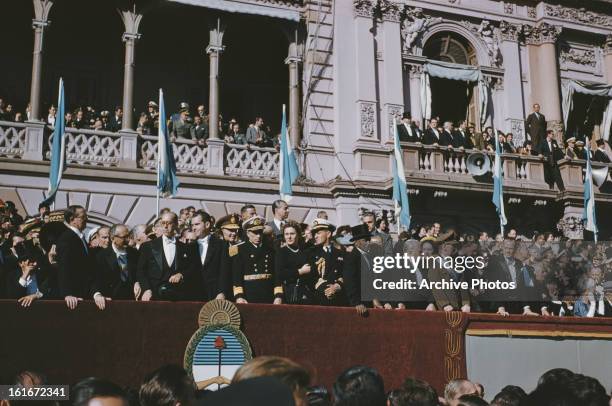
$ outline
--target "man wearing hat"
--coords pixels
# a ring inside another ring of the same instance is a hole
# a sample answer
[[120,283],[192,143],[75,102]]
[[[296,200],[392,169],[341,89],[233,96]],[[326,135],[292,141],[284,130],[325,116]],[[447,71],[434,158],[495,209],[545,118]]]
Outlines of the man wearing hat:
[[355,307],[359,314],[363,315],[367,312],[365,304],[361,299],[361,273],[362,269],[366,270],[371,268],[373,264],[373,258],[365,249],[364,243],[367,243],[371,239],[371,235],[366,224],[351,227],[351,232],[344,237],[336,240],[339,244],[347,245],[343,273],[345,292],[349,305]]
[[181,108],[178,118],[174,115],[169,124],[169,132],[173,138],[191,139],[191,131],[193,123],[190,117],[189,107]]
[[244,222],[243,227],[249,240],[229,253],[232,258],[233,292],[237,303],[268,303],[281,304],[283,295],[282,283],[275,271],[274,259],[274,252],[271,246],[263,242],[263,233],[265,222],[261,216],[255,216]]
[[587,158],[586,151],[584,148],[585,143],[581,140],[577,140],[576,142],[576,146],[574,151],[577,159],[581,159],[586,160]]
[[576,159],[577,157],[576,153],[575,152],[576,139],[575,137],[571,137],[566,140],[566,144],[567,144],[565,152],[565,158],[568,159]]
[[238,252],[238,247],[245,242],[240,240],[238,234],[241,229],[241,221],[239,215],[235,214],[229,214],[219,219],[215,224],[215,229],[218,230],[217,236],[223,241],[222,255],[221,262],[221,267],[219,277],[219,286],[222,293],[217,295],[217,299],[233,300],[232,256]]
[[419,140],[417,132],[412,122],[410,112],[404,112],[402,116],[401,122],[397,125],[398,133],[400,141],[405,142],[418,142]]
[[332,235],[336,227],[325,219],[318,218],[313,221],[311,232],[315,241],[315,245],[312,249],[310,254],[311,260],[311,269],[315,270],[317,277],[317,281],[315,285],[315,303],[321,305],[342,306],[346,301],[343,284],[344,284],[343,275],[344,256],[342,252],[332,244]]

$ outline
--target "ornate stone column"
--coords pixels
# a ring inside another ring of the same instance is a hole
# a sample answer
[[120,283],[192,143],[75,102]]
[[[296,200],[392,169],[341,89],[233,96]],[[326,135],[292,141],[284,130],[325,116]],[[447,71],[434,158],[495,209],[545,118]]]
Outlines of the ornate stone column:
[[399,5],[388,0],[379,0],[379,12],[382,19],[382,37],[378,49],[380,64],[382,64],[380,85],[381,89],[381,103],[383,107],[383,111],[381,121],[381,137],[383,142],[391,143],[393,139],[393,118],[397,117],[399,123],[404,107],[403,85],[401,86],[403,79],[401,48],[402,47],[401,40],[400,17],[401,13]]
[[34,38],[33,60],[32,65],[31,92],[30,96],[31,116],[31,121],[41,121],[40,106],[40,93],[42,73],[42,67],[44,30],[50,23],[48,16],[51,8],[53,4],[53,0],[33,0],[35,16],[33,20]]
[[608,84],[612,84],[612,34],[609,34],[606,38],[606,40],[603,47],[605,68],[606,80]]
[[135,55],[135,43],[141,36],[138,30],[143,15],[135,12],[135,7],[133,11],[127,10],[118,10],[124,24],[125,30],[122,39],[125,44],[124,77],[123,90],[123,117],[122,130],[134,130],[133,113],[133,98]]
[[219,73],[219,64],[220,56],[224,49],[223,41],[223,36],[225,28],[222,24],[220,16],[209,21],[209,29],[210,37],[209,44],[206,49],[206,53],[209,55],[210,65],[209,98],[209,139],[219,139],[218,127],[219,125],[219,83],[218,79]]
[[503,96],[505,100],[505,116],[500,118],[505,119],[505,130],[513,133],[514,137],[514,141],[516,145],[521,145],[525,139],[524,123],[525,115],[523,99],[522,72],[520,61],[519,37],[522,32],[522,26],[501,21],[500,26],[501,41],[500,50],[503,56],[504,66],[504,87]]
[[294,28],[292,35],[290,35],[290,41],[288,53],[288,57],[285,59],[285,63],[288,67],[289,71],[289,109],[288,126],[292,147],[297,149],[300,145],[301,137],[300,116],[301,112],[300,105],[300,82],[299,77],[300,65],[303,61],[303,47],[298,38],[298,30]]
[[225,29],[220,17],[214,17],[209,20],[209,31],[210,35],[209,44],[206,49],[210,61],[209,100],[209,137],[207,144],[208,174],[222,176],[224,173],[224,140],[219,137],[219,66],[220,56],[224,49],[223,40],[223,36]]
[[356,117],[358,118],[358,140],[368,142],[378,142],[378,108],[376,86],[377,69],[375,56],[374,21],[374,16],[377,4],[377,0],[353,0],[353,6],[355,29],[355,43],[357,79],[355,85],[357,89]]
[[526,27],[525,34],[529,52],[529,60],[532,72],[531,75],[531,102],[540,104],[543,112],[547,119],[547,127],[554,130],[556,135],[558,130],[563,128],[561,105],[559,72],[556,48],[556,42],[560,35],[563,28],[546,23],[542,23],[535,27]]

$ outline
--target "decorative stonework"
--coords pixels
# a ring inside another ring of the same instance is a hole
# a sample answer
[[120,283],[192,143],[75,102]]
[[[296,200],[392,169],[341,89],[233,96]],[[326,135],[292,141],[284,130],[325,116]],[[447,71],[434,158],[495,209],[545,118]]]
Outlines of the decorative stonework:
[[612,53],[612,34],[609,34],[606,38],[606,40],[603,46],[603,49],[604,55],[611,55]]
[[34,0],[34,10],[35,18],[33,21],[34,28],[39,27],[43,27],[47,26],[50,22],[48,19],[49,12],[54,3],[52,0]]
[[512,3],[503,2],[503,9],[505,14],[514,14],[515,10],[515,5]]
[[388,21],[399,22],[401,18],[401,11],[399,5],[388,0],[378,0],[378,10],[382,18],[383,19]]
[[579,9],[561,6],[562,5],[545,5],[545,15],[547,16],[554,17],[565,20],[569,22],[580,23],[597,26],[612,27],[612,17],[599,14],[591,11],[587,11],[584,7]]
[[423,73],[423,65],[416,65],[410,64],[409,66],[408,64],[409,75],[411,79],[416,78],[420,78],[422,73]]
[[422,8],[406,7],[404,11],[404,18],[401,27],[401,34],[403,42],[403,53],[411,53],[413,46],[418,46],[423,33],[425,32],[428,27],[435,23],[442,21],[442,18],[434,18],[424,14]]
[[583,238],[584,225],[581,213],[582,209],[578,208],[566,208],[566,212],[561,220],[557,224],[557,229],[562,232],[565,237],[571,240],[582,240]]
[[500,23],[500,35],[502,40],[507,41],[518,41],[523,29],[523,25],[513,24],[506,21],[502,20]]
[[582,50],[571,48],[567,51],[561,51],[560,55],[560,59],[562,63],[572,63],[572,64],[588,66],[595,68],[597,64],[595,51],[591,49]]
[[139,32],[139,25],[142,19],[143,15],[130,10],[120,10],[119,12],[121,17],[124,24],[125,31],[122,37],[123,42],[130,40],[136,40],[140,39],[141,35]]
[[368,137],[372,137],[375,135],[376,121],[376,103],[372,102],[359,102],[360,122],[360,126],[361,136]]
[[537,16],[536,8],[534,7],[527,7],[527,14],[529,18],[534,18],[534,20]]
[[514,119],[510,119],[511,128],[510,132],[513,134],[514,144],[517,145],[523,145],[525,139],[524,120]]
[[537,26],[524,26],[525,40],[528,45],[540,45],[546,43],[555,43],[561,34],[562,28],[561,26],[552,25],[547,23],[542,23]]
[[494,77],[496,78],[491,78],[490,82],[491,84],[491,88],[496,91],[503,91],[504,89],[504,82],[503,77]]
[[393,119],[396,118],[398,124],[400,123],[404,108],[401,105],[389,104],[386,107],[388,122],[388,139],[393,141],[394,132],[393,123]]
[[369,18],[373,18],[377,2],[376,0],[354,0],[353,5],[354,15]]
[[499,45],[500,37],[499,35],[490,21],[485,19],[481,21],[480,25],[477,26],[466,20],[461,21],[461,23],[464,27],[472,32],[477,36],[481,38],[487,50],[491,66],[500,66],[502,58]]

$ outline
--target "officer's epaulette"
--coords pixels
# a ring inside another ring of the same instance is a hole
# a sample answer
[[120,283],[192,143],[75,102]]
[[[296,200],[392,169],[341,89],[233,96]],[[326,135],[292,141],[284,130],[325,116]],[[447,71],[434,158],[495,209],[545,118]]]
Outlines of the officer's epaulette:
[[238,254],[239,246],[245,242],[241,241],[240,243],[233,245],[232,244],[229,248],[229,256],[232,257]]

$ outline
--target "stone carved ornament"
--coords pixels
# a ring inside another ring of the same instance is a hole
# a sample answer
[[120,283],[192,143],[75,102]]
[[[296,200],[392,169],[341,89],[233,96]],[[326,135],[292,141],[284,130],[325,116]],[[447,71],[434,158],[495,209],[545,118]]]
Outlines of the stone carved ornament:
[[542,23],[537,26],[531,26],[525,25],[523,31],[525,35],[525,40],[527,44],[532,45],[539,45],[543,43],[552,43],[556,42],[562,31],[562,27],[546,23]]
[[399,5],[390,0],[353,0],[353,7],[356,16],[361,16],[369,18],[373,18],[375,17],[398,22],[400,21],[401,12]]
[[491,65],[494,66],[501,66],[502,57],[499,44],[499,38],[492,23],[488,20],[482,20],[480,25],[478,26],[466,20],[460,22],[466,28],[481,38],[485,45],[489,56]]
[[518,41],[521,35],[523,30],[523,26],[518,24],[513,24],[502,20],[499,27],[500,31],[500,35],[502,40],[514,41]]
[[610,35],[607,35],[605,42],[603,46],[603,50],[605,55],[612,54],[612,34],[608,34]]
[[405,17],[402,23],[401,30],[401,34],[403,41],[403,52],[410,53],[413,46],[417,44],[418,41],[427,28],[435,23],[442,22],[442,17],[435,18],[425,15],[422,8],[418,8],[406,7],[404,11]]
[[361,102],[360,105],[360,112],[361,134],[363,136],[370,137],[374,136],[375,132],[375,103]]
[[355,15],[364,17],[368,17],[370,18],[374,16],[374,11],[377,4],[377,0],[353,0],[353,6]]
[[586,23],[590,25],[595,25],[599,26],[612,27],[612,17],[603,15],[590,11],[588,11],[584,8],[575,9],[577,8],[564,7],[560,5],[552,6],[554,5],[545,5],[545,15],[558,18],[572,22],[577,22]]
[[567,51],[562,51],[560,56],[561,61],[565,63],[570,63],[594,67],[596,66],[596,56],[594,50],[581,50],[572,48]]

